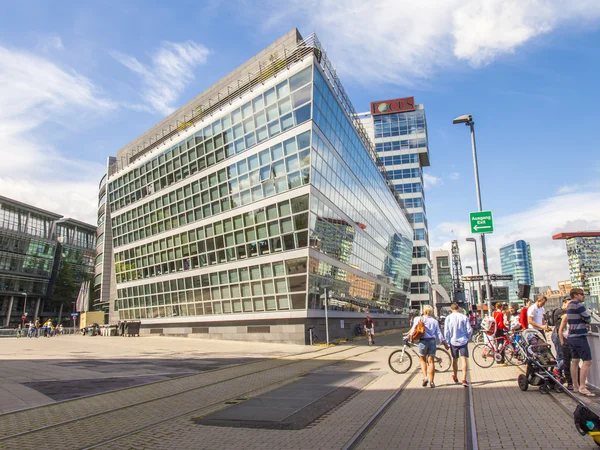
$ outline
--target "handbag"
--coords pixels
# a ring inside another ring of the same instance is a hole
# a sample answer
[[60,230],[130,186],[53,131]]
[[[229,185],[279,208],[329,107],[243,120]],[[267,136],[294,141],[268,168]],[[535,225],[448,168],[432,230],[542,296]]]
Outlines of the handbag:
[[410,336],[411,341],[420,340],[421,338],[425,333],[425,327],[423,319],[423,316],[421,316],[421,320],[417,323],[414,330]]

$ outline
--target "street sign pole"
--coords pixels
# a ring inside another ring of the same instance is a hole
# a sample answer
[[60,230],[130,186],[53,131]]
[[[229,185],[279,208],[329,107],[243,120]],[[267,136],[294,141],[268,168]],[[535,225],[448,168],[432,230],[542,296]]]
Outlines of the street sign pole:
[[[474,128],[474,121],[471,120],[469,123],[471,135],[473,159],[474,165],[474,171],[478,204],[478,210],[483,212],[481,196],[479,177],[477,156],[475,135]],[[481,233],[480,237],[481,241],[481,245],[483,265],[484,272],[486,276],[486,280],[485,281],[489,316],[491,317],[492,313],[491,306],[491,285],[488,277],[488,266],[486,249],[485,234]]]

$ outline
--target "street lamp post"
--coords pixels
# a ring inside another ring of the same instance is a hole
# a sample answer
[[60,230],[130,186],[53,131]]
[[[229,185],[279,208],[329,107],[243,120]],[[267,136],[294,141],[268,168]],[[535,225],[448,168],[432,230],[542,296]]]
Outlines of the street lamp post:
[[[460,124],[464,123],[465,125],[470,127],[472,148],[474,168],[474,172],[478,205],[478,211],[483,211],[482,206],[479,177],[477,156],[473,116],[469,114],[458,117],[453,120],[453,124]],[[492,292],[489,278],[486,248],[485,233],[480,233],[483,267],[484,271],[488,308],[488,313],[491,317],[492,312],[491,305],[491,298]]]
[[[478,249],[477,246],[477,242],[475,238],[466,238],[466,241],[471,242],[474,244],[475,251],[476,263],[477,274],[481,273],[480,272],[479,263]],[[481,282],[477,281],[478,286],[477,293],[478,299],[478,303],[482,305],[481,286]]]
[[[471,304],[474,304],[473,297],[474,286],[474,282],[472,280],[470,283],[470,288]],[[465,269],[469,269],[471,273],[471,275],[472,277],[474,273],[473,268],[472,266],[465,266]]]

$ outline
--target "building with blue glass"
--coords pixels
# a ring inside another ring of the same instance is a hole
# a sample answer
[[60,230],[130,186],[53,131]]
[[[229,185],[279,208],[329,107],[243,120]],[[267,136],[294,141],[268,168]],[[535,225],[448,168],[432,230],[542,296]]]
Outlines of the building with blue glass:
[[108,162],[107,174],[100,183],[98,240],[95,293],[108,310],[110,320],[141,320],[143,333],[181,334],[236,339],[307,342],[307,325],[313,324],[323,340],[325,291],[329,293],[330,317],[340,318],[330,325],[331,337],[352,335],[354,324],[364,321],[365,312],[381,313],[380,329],[397,327],[406,319],[401,315],[388,315],[408,306],[411,270],[412,230],[397,194],[390,188],[385,169],[374,162],[376,154],[365,130],[350,119],[356,114],[316,35],[303,39],[295,29],[116,153]]
[[513,276],[513,280],[504,283],[508,288],[508,296],[510,301],[515,301],[519,300],[518,289],[518,284],[526,284],[533,286],[535,282],[533,268],[530,245],[523,240],[519,240],[513,243],[508,244],[500,248],[500,254],[502,274]]
[[425,304],[432,304],[431,262],[429,246],[428,226],[426,214],[423,175],[423,167],[429,166],[429,156],[426,119],[423,105],[416,105],[413,97],[372,102],[370,112],[356,115],[357,119],[368,131],[375,145],[378,162],[384,166],[391,182],[402,200],[405,211],[413,229],[413,241],[410,298],[412,307],[419,308]]
[[73,282],[78,290],[81,283],[90,279],[93,271],[96,229],[94,225],[88,224],[8,198],[0,196],[0,316],[3,320],[1,326],[14,327],[39,317],[41,322],[51,319],[56,323],[66,319],[65,323],[69,323],[69,313],[74,311],[77,292],[73,292],[73,297],[57,299],[54,293],[54,288],[60,269],[67,265]]

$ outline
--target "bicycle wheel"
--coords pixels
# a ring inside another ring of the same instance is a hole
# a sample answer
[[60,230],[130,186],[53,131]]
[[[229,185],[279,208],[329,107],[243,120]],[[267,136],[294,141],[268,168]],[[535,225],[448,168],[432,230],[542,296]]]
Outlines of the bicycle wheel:
[[449,352],[443,348],[437,347],[436,351],[436,355],[434,357],[434,365],[436,372],[445,372],[449,370],[453,361]]
[[487,368],[492,366],[495,360],[495,353],[492,348],[485,344],[477,344],[473,349],[473,360],[478,366],[483,368]]
[[400,374],[408,372],[412,365],[412,356],[408,353],[408,349],[406,346],[405,348],[392,352],[389,357],[388,362],[390,369],[395,372]]
[[484,342],[483,332],[480,331],[475,334],[474,334],[472,338],[472,342],[475,344],[483,344]]
[[524,360],[521,359],[519,353],[515,351],[513,347],[509,345],[504,349],[504,353],[505,359],[509,364],[516,366],[524,364]]

